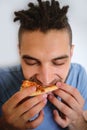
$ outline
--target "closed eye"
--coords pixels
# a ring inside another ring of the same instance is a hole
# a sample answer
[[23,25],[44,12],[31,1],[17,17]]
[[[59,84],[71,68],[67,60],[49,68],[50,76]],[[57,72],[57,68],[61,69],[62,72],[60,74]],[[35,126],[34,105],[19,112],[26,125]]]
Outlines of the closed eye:
[[64,62],[53,62],[54,65],[59,66],[64,65],[66,63]]
[[27,65],[36,65],[38,63],[36,61],[32,60],[24,60]]
[[55,65],[59,66],[63,65],[67,62],[68,58],[68,56],[63,57],[65,56],[61,57],[59,57],[52,60],[52,63]]
[[32,65],[31,66],[33,65],[40,64],[40,61],[38,59],[30,57],[31,56],[25,56],[27,55],[23,56],[23,58],[24,62],[28,65]]

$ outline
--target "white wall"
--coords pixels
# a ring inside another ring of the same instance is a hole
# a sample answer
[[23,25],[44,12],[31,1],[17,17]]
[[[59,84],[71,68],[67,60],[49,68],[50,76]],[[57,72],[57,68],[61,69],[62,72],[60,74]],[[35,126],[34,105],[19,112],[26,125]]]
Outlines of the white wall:
[[[17,35],[18,27],[19,27],[17,22],[15,23],[13,23],[14,13],[15,9],[16,11],[22,9],[27,8],[27,5],[30,0],[21,0],[20,1],[16,0],[0,0],[0,66],[12,65],[18,63],[19,63],[19,57],[17,47],[18,40],[17,39]],[[87,53],[87,12],[87,0],[59,0],[61,3],[61,5],[66,5],[66,4],[70,5],[69,14],[68,12],[69,19],[73,32],[73,42],[75,45],[74,55],[72,59],[73,62],[76,62],[82,64],[86,69],[87,71],[87,59],[86,61]],[[32,1],[37,1],[35,0],[31,0]]]

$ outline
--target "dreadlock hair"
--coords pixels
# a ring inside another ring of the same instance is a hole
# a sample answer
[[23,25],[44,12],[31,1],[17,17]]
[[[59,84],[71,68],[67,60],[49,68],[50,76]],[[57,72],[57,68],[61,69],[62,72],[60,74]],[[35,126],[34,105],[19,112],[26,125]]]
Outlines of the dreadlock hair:
[[68,10],[69,6],[63,6],[61,9],[60,6],[59,2],[55,0],[51,0],[51,3],[50,0],[48,1],[37,0],[38,2],[38,4],[33,4],[35,3],[30,2],[28,5],[29,8],[27,10],[23,10],[16,12],[15,11],[15,15],[14,22],[19,20],[20,21],[19,36],[19,43],[20,45],[20,40],[21,34],[25,31],[34,31],[39,30],[44,33],[45,33],[50,30],[54,29],[58,30],[65,29],[67,31],[68,31],[70,39],[70,46],[72,43],[72,32],[69,22],[68,24],[68,19],[66,15]]

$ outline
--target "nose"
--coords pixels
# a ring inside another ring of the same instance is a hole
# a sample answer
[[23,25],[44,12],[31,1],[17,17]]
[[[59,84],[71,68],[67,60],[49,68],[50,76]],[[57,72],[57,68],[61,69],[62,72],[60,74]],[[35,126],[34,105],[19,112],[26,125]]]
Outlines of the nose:
[[39,73],[37,75],[37,79],[45,86],[49,86],[51,84],[55,84],[57,77],[55,70],[53,67],[47,65],[45,66],[40,67]]

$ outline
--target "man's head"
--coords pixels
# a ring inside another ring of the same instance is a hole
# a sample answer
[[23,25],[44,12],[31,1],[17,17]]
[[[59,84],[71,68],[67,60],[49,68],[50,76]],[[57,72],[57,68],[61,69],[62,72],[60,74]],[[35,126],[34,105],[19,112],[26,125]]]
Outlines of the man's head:
[[31,79],[29,78],[36,80],[42,84],[47,85],[51,84],[55,84],[58,80],[65,81],[69,71],[70,63],[71,58],[73,49],[72,44],[72,33],[71,28],[68,22],[68,19],[66,15],[68,8],[68,6],[64,6],[63,8],[60,8],[59,2],[54,0],[51,0],[51,2],[38,0],[38,4],[29,3],[29,9],[20,11],[15,13],[16,16],[14,20],[15,21],[19,20],[21,25],[20,24],[19,33],[19,50],[21,58],[21,62],[23,71],[23,73],[26,79]]

